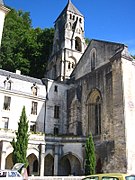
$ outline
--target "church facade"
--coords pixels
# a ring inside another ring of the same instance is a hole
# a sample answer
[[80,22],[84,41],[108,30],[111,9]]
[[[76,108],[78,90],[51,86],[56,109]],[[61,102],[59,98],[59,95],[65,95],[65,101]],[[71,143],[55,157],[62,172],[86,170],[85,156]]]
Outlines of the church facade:
[[[21,113],[21,108],[25,105],[27,115],[30,122],[30,130],[34,133],[34,138],[29,140],[28,152],[27,156],[29,161],[29,174],[50,176],[57,175],[84,175],[85,163],[85,148],[86,138],[92,133],[95,146],[96,160],[96,173],[107,172],[134,172],[135,164],[135,143],[133,139],[135,132],[135,89],[133,85],[135,81],[135,64],[133,59],[128,52],[128,47],[124,44],[92,39],[87,47],[85,43],[84,30],[84,17],[76,7],[69,0],[66,6],[55,21],[55,30],[53,48],[48,64],[46,75],[42,80],[30,77],[27,77],[17,73],[11,73],[0,69],[0,95],[3,100],[0,103],[1,116],[0,114],[0,126],[1,168],[11,168],[12,164],[11,158],[13,150],[10,143],[15,134],[10,135],[11,131],[17,130],[17,122]],[[4,8],[6,9],[5,14],[9,11],[4,7],[3,1],[0,1],[0,10],[2,13]],[[16,111],[15,105],[17,105],[19,111]],[[3,23],[0,30],[2,35]],[[8,105],[12,105],[9,109],[8,110]],[[12,123],[14,120],[14,126]],[[43,135],[45,132],[45,138]]]

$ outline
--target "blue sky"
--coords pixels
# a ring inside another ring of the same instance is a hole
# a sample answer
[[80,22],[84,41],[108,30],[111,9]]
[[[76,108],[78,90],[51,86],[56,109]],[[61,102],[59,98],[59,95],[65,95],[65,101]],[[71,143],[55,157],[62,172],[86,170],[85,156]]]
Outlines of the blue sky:
[[[123,43],[127,45],[131,54],[135,55],[135,0],[71,0],[72,2],[85,17],[85,37],[92,39],[97,39],[115,42]],[[53,27],[54,22],[67,3],[67,0],[4,0],[6,5],[16,9],[16,10],[21,9],[21,10],[30,12],[30,16],[32,20],[33,27],[48,28]]]

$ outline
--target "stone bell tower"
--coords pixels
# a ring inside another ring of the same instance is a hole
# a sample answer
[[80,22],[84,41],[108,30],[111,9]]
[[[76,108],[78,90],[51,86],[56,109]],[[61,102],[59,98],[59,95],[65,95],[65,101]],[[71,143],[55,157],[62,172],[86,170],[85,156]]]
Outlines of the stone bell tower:
[[1,46],[2,32],[3,32],[4,20],[6,15],[10,10],[4,6],[3,0],[0,0],[0,46]]
[[85,46],[84,31],[84,17],[79,11],[72,3],[71,0],[68,0],[68,2],[66,6],[58,17],[55,22],[55,31],[53,45],[52,53],[49,62],[47,70],[47,77],[54,80],[63,81],[70,78],[70,75],[84,52],[86,45]]

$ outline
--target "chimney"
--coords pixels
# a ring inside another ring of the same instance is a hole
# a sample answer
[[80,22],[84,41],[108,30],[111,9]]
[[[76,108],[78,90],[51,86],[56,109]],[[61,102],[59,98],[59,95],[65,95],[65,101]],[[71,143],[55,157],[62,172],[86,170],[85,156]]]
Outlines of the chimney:
[[16,74],[21,75],[21,71],[20,70],[16,70]]

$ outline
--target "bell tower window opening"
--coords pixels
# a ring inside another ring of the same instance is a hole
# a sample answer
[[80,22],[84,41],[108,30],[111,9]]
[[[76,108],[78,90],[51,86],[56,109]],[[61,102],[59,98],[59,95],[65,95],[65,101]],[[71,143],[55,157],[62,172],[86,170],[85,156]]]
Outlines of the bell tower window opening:
[[82,19],[80,17],[79,22],[82,23]]
[[75,40],[75,50],[80,51],[81,53],[82,49],[81,40],[79,37],[76,37]]

